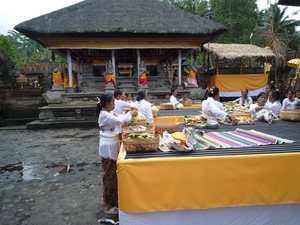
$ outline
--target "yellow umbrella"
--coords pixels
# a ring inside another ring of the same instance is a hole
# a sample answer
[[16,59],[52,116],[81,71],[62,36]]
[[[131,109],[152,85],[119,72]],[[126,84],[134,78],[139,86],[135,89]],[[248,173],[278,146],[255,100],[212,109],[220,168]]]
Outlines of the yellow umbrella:
[[288,66],[293,68],[297,68],[300,64],[300,59],[299,58],[295,58],[288,61]]

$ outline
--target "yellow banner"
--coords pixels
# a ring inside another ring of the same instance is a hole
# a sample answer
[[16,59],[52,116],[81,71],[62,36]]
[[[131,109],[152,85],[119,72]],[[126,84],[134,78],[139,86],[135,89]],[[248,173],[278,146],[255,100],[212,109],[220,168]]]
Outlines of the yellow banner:
[[220,92],[236,92],[241,91],[242,88],[247,88],[249,91],[258,89],[267,85],[268,81],[268,74],[225,74],[223,75],[214,75],[210,77],[208,85],[210,87],[215,86],[219,88]]
[[200,209],[237,206],[245,206],[271,204],[300,203],[300,181],[299,177],[300,171],[300,153],[263,154],[255,155],[224,156],[208,157],[187,157],[128,159],[124,159],[125,152],[122,145],[117,163],[119,203],[120,210],[133,213],[143,212],[164,211],[190,209]]

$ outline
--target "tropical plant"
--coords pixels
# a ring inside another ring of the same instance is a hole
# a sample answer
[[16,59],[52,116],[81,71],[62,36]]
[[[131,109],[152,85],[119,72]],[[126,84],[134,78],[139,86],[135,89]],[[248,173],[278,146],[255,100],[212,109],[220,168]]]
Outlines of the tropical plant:
[[[299,32],[296,32],[296,27],[300,25],[300,23],[298,20],[290,19],[287,13],[287,7],[281,9],[276,2],[276,4],[271,4],[269,9],[263,11],[261,21],[263,22],[257,26],[254,30],[254,43],[257,43],[261,46],[269,46],[275,55],[275,61],[273,66],[273,70],[275,78],[275,82],[277,85],[280,80],[277,76],[278,69],[283,67],[286,65],[288,52],[291,48],[296,50],[299,43]],[[298,12],[292,13],[297,14]]]

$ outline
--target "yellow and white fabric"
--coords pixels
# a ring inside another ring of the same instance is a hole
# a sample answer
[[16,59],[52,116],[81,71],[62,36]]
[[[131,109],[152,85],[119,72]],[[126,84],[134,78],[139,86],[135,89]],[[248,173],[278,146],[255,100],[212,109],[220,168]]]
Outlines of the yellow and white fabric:
[[[118,189],[120,216],[121,224],[151,224],[151,220],[157,224],[272,224],[280,212],[282,224],[294,224],[285,222],[290,220],[300,221],[299,211],[300,207],[300,181],[299,177],[300,171],[300,152],[294,153],[239,155],[196,157],[171,157],[155,158],[125,159],[126,153],[122,145],[117,162]],[[218,218],[224,218],[215,212],[227,215],[232,215],[233,221],[227,221],[223,223],[204,223]],[[246,223],[251,219],[258,222],[258,218],[262,218],[259,223]],[[135,223],[125,222],[131,219],[139,220]],[[198,219],[198,223],[191,223],[192,218]],[[240,210],[245,216],[238,216]],[[179,214],[182,218],[188,221],[180,221]],[[272,221],[269,223],[263,223],[263,221]]]
[[241,89],[246,88],[249,90],[248,96],[256,96],[261,92],[265,91],[265,87],[268,82],[268,74],[225,74],[223,75],[214,75],[210,77],[208,85],[210,87],[215,86],[219,88],[220,92],[220,97],[239,97],[241,94]]

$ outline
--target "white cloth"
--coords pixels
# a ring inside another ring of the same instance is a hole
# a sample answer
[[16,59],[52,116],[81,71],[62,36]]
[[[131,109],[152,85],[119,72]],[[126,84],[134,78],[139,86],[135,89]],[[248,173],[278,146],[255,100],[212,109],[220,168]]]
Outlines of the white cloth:
[[278,118],[280,115],[280,111],[282,107],[281,103],[278,101],[276,101],[272,103],[270,107],[273,111],[274,115],[276,115]]
[[118,127],[123,123],[131,120],[132,118],[131,114],[122,114],[118,116],[116,116],[106,111],[102,110],[99,115],[98,122],[100,131],[99,150],[99,155],[103,158],[109,158],[116,161],[117,159],[118,154],[120,146],[119,140],[118,137],[119,131]]
[[224,108],[223,104],[220,102],[216,100],[215,99],[215,103],[218,108],[222,111],[225,111]]
[[231,207],[213,208],[194,210],[183,210],[165,211],[142,213],[131,213],[120,210],[119,212],[120,224],[125,225],[167,225],[189,225],[193,224],[202,225],[254,225],[277,225],[281,224],[294,225],[298,225],[300,220],[300,203],[295,203],[293,204],[283,204],[265,205],[243,206]]
[[243,106],[251,106],[249,105],[253,104],[253,100],[252,97],[249,96],[246,98],[241,97],[233,101],[235,103],[239,104]]
[[205,99],[202,103],[202,114],[208,116],[212,119],[216,119],[220,118],[225,119],[225,118],[227,115],[227,114],[224,110],[222,111],[219,107],[221,106],[217,103],[216,105],[216,101],[211,97],[208,97],[206,101]]
[[125,112],[126,110],[127,109],[131,107],[131,104],[122,100],[115,99],[115,106],[114,110],[111,111],[112,114],[119,115]]
[[[115,107],[111,112],[112,114],[117,116],[122,114],[125,113],[126,110],[131,107],[131,104],[122,100],[115,99]],[[120,123],[117,128],[119,133],[122,133],[122,126]]]
[[296,98],[293,98],[295,99],[291,102],[288,98],[285,98],[282,103],[282,107],[281,110],[290,109],[296,109],[298,104],[300,104],[300,99]]
[[147,101],[143,99],[142,100],[134,102],[132,105],[134,107],[138,109],[138,111],[142,113],[146,118],[146,122],[149,123],[153,123],[154,121],[154,120],[153,116],[150,102]]
[[[249,111],[251,114],[251,118],[259,120],[266,121],[270,123],[272,122],[271,120],[276,117],[275,113],[273,113],[273,110],[270,110],[262,109],[258,111],[255,110],[255,108],[259,106],[258,105],[257,103],[250,105]],[[270,105],[269,107],[271,108]]]
[[251,118],[256,119],[257,119],[257,114],[255,108],[259,106],[258,105],[256,102],[255,104],[251,104],[249,110],[249,111],[251,114]]
[[180,109],[182,109],[184,107],[182,103],[179,102],[175,96],[171,95],[170,98],[170,103],[174,104],[175,106],[175,108]]
[[272,104],[269,100],[269,98],[268,98],[265,104],[265,106],[266,106],[270,108]]

